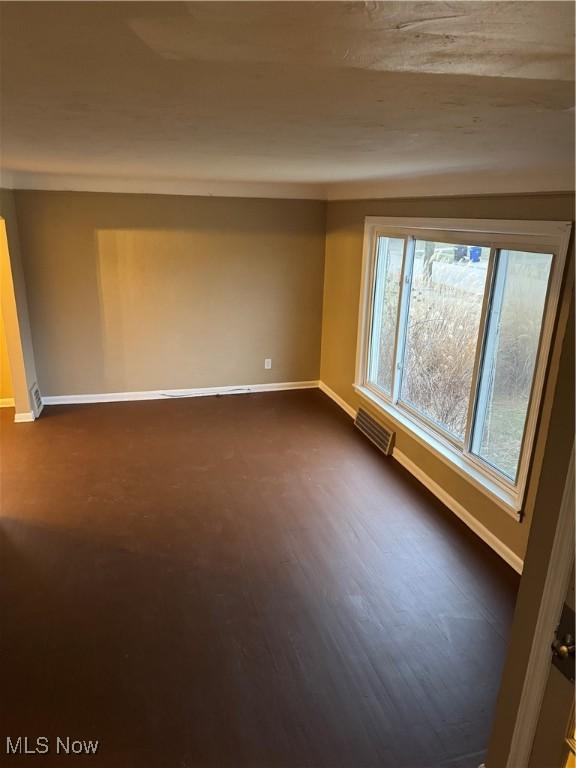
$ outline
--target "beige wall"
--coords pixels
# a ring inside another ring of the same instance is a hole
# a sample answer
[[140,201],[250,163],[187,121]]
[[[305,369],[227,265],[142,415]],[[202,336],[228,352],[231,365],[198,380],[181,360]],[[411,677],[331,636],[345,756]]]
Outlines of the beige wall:
[[[360,402],[352,387],[355,375],[355,367],[364,219],[367,215],[564,220],[572,220],[574,216],[574,196],[566,194],[544,195],[410,199],[332,202],[327,205],[321,380],[356,409]],[[524,522],[518,523],[415,440],[403,429],[397,428],[396,444],[400,450],[469,511],[475,517],[518,555],[524,557],[536,493],[536,482],[530,482],[526,497]],[[559,374],[573,386],[573,354],[564,361],[562,371],[558,370],[559,358],[549,376],[548,401],[543,410],[549,415],[553,398],[555,377]],[[573,397],[561,391],[567,423],[573,424]],[[543,461],[544,429],[536,446],[534,466],[540,467]],[[558,444],[558,451],[566,451],[564,444]],[[569,291],[565,290],[563,299],[565,306]]]
[[[17,191],[16,199],[39,383],[43,396],[315,380],[319,377],[324,251],[325,204],[307,201],[88,193]],[[264,370],[264,358],[273,358],[272,370]]]
[[13,399],[13,391],[6,337],[6,331],[1,312],[0,315],[0,399]]

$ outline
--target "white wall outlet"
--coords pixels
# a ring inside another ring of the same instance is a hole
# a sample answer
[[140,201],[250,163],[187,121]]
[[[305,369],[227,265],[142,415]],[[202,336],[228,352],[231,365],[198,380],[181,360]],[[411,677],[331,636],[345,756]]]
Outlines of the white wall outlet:
[[272,367],[272,359],[268,358],[266,358],[264,362],[264,368],[267,369],[271,369]]

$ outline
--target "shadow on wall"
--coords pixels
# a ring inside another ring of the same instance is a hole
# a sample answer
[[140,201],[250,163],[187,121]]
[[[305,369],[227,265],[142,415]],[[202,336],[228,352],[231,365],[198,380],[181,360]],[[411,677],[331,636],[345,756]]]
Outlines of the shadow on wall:
[[194,233],[194,243],[187,231],[141,230],[117,230],[96,231],[98,305],[104,391],[249,384],[264,380],[263,360],[270,356],[275,364],[271,372],[266,371],[267,381],[314,379],[318,377],[314,362],[314,342],[319,343],[320,302],[321,270],[295,249],[292,253],[279,253],[272,243],[260,236],[261,245],[239,245],[236,233],[220,234],[216,243],[210,233]]
[[[185,388],[317,380],[319,375],[324,259],[324,204],[316,201],[265,200],[19,191],[16,195],[32,327],[42,395],[57,395]],[[272,358],[272,370],[264,370],[264,358]]]

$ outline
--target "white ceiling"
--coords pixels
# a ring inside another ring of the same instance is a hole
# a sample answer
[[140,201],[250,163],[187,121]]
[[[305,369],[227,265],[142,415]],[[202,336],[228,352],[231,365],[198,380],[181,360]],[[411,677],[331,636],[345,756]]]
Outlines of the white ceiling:
[[6,186],[322,197],[558,190],[573,188],[574,104],[574,4],[570,2],[459,2],[203,2],[2,3],[0,12],[1,90],[1,161]]

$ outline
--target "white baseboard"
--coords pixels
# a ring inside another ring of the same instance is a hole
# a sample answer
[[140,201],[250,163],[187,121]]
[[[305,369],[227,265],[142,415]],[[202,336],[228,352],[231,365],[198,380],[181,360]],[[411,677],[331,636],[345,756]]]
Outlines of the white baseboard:
[[521,575],[523,568],[523,560],[517,555],[472,515],[437,483],[433,480],[416,464],[395,447],[392,456],[425,486],[487,544],[498,554],[517,572]]
[[0,398],[0,408],[5,408],[14,407],[15,403],[14,398]]
[[150,400],[240,394],[288,390],[317,388],[319,385],[318,381],[302,381],[298,382],[285,382],[261,384],[181,389],[149,390],[141,391],[46,396],[41,397],[44,405],[79,404]]
[[35,419],[34,413],[31,411],[26,412],[20,412],[15,414],[14,419],[14,423],[24,423],[33,422]]
[[319,381],[317,385],[319,389],[329,397],[344,410],[347,414],[353,418],[357,417],[356,416],[356,410],[351,406],[342,398],[322,381]]

